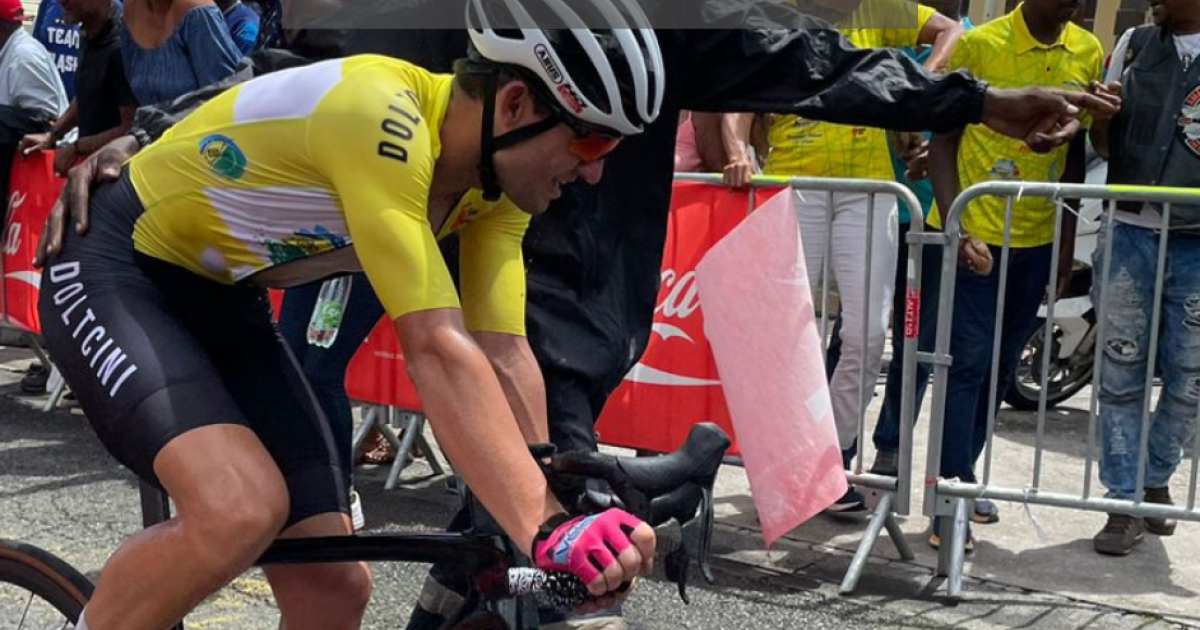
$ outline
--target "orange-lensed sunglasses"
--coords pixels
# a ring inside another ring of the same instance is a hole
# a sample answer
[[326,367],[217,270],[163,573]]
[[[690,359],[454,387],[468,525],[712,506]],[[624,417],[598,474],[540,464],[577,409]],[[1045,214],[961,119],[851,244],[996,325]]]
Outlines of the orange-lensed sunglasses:
[[603,159],[614,150],[622,142],[622,137],[613,137],[605,135],[592,134],[582,135],[576,132],[577,136],[568,143],[570,152],[584,162],[595,162]]

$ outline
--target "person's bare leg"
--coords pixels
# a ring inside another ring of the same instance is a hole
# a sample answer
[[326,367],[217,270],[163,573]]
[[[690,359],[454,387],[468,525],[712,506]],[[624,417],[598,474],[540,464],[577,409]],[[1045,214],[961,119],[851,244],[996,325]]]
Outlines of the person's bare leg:
[[[282,613],[281,630],[355,630],[359,628],[371,594],[372,580],[370,571],[366,563],[355,563],[279,565],[263,567]],[[328,513],[311,517],[287,529],[279,538],[300,538],[324,536],[352,535],[352,527],[348,516],[338,513]]]
[[106,564],[85,614],[90,630],[161,630],[178,622],[196,605],[248,568],[278,534],[288,514],[288,493],[280,472],[258,438],[244,425],[209,425],[188,432],[171,441],[155,458],[155,472],[176,504],[177,517],[139,533],[123,544]]

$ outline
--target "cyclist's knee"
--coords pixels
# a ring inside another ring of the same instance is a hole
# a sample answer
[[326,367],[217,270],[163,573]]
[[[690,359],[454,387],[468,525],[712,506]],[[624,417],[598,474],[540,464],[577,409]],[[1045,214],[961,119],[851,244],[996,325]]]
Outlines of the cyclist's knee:
[[[212,491],[206,492],[195,498],[190,505],[180,505],[180,516],[193,522],[205,538],[214,544],[235,553],[244,549],[245,553],[256,554],[278,536],[286,521],[289,509],[289,500],[286,487],[280,479],[277,484],[269,480],[255,480],[247,483],[225,486],[214,484]],[[238,488],[234,492],[228,488]]]
[[326,565],[329,572],[329,584],[330,588],[326,591],[331,601],[344,610],[352,612],[362,612],[367,608],[373,589],[373,576],[365,563],[343,563]]
[[373,588],[373,579],[370,571],[365,563],[345,563],[289,566],[267,568],[269,577],[282,611],[288,619],[288,627],[299,626],[328,627],[330,619],[341,621],[358,618],[367,609]]

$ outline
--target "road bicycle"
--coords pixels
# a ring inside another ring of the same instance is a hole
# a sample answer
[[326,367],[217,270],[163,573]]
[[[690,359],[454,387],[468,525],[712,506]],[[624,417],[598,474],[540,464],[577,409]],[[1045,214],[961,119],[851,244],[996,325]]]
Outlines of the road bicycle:
[[[461,612],[444,623],[443,630],[536,630],[538,604],[566,608],[586,602],[590,598],[585,586],[571,574],[545,572],[528,566],[528,560],[474,510],[473,526],[459,533],[410,533],[313,538],[278,541],[269,548],[256,564],[312,563],[359,561],[439,564],[460,571],[468,588]],[[574,452],[556,454],[549,450],[535,453],[552,485],[581,488],[588,479],[603,480],[613,491],[607,500],[597,501],[595,493],[583,492],[573,504],[579,513],[620,506],[655,526],[658,537],[658,556],[662,558],[666,576],[678,585],[679,595],[688,602],[687,587],[691,565],[697,565],[708,583],[714,581],[708,561],[714,522],[712,487],[730,440],[715,424],[697,424],[679,450],[658,457],[626,458],[600,453]],[[0,540],[0,612],[17,620],[0,619],[0,627],[34,630],[72,627],[92,593],[92,582],[68,563],[46,551],[21,542]],[[466,505],[478,506],[468,496]]]

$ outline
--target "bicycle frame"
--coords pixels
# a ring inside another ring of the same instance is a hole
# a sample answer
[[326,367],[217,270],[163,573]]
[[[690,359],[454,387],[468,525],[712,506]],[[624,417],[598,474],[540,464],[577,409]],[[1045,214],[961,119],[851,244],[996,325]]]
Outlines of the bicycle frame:
[[[477,526],[460,533],[412,533],[339,536],[278,540],[255,562],[256,566],[280,564],[308,564],[342,562],[399,562],[451,566],[467,578],[468,590],[459,618],[448,620],[445,627],[450,630],[536,630],[538,625],[535,607],[522,605],[520,598],[511,596],[506,589],[506,572],[515,566],[515,552],[504,537],[497,534],[484,534]],[[148,527],[171,518],[170,504],[165,494],[142,482],[140,488],[144,525]],[[463,505],[470,507],[473,523],[481,523],[475,502],[464,497]],[[487,611],[486,619],[476,619],[471,613],[480,609],[482,605]],[[184,623],[179,623],[170,630],[184,630]]]

